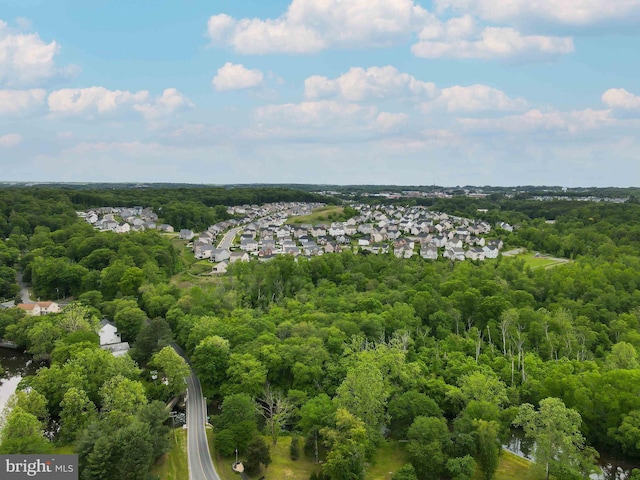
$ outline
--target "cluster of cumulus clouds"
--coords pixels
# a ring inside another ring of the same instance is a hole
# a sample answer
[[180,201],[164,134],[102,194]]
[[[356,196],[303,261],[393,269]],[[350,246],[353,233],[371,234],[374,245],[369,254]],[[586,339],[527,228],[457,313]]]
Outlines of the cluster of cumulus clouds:
[[[222,12],[202,22],[210,47],[229,50],[234,56],[283,55],[311,55],[331,48],[352,50],[406,46],[417,59],[469,59],[513,63],[554,61],[577,50],[573,37],[585,33],[640,26],[640,0],[432,0],[429,10],[416,0],[292,0],[284,12],[275,18],[235,18]],[[400,133],[416,112],[422,116],[454,115],[456,126],[467,131],[487,132],[498,131],[520,132],[543,131],[579,132],[617,124],[621,112],[640,112],[640,96],[618,87],[603,92],[600,105],[590,109],[565,111],[531,105],[527,100],[483,84],[444,86],[420,79],[393,66],[354,67],[333,78],[316,74],[305,79],[303,98],[293,103],[273,103],[255,107],[251,112],[252,130],[243,133],[248,137],[336,134],[351,136]],[[25,33],[0,20],[0,116],[22,116],[42,113],[51,117],[92,119],[120,115],[138,116],[149,123],[159,122],[196,106],[185,94],[172,87],[161,92],[113,90],[103,86],[51,89],[62,79],[78,74],[79,66],[57,66],[56,59],[61,47],[55,40],[45,41],[36,33]],[[278,75],[252,67],[249,60],[222,64],[211,81],[214,91],[261,91]],[[0,132],[0,148],[15,148],[22,140],[18,134]],[[430,126],[421,133],[425,138],[450,139],[452,134]],[[203,131],[203,125],[187,125],[173,132],[175,136]],[[398,108],[386,108],[391,100]]]
[[[140,115],[148,121],[158,121],[173,114],[193,107],[193,103],[184,95],[175,88],[167,88],[162,92],[155,95],[145,90],[134,92],[122,90],[111,90],[102,86],[92,86],[84,88],[73,88],[51,89],[51,85],[58,84],[79,74],[79,67],[73,65],[61,67],[56,64],[56,56],[60,54],[61,46],[54,40],[46,42],[36,33],[24,33],[18,28],[12,28],[5,22],[0,19],[0,117],[20,117],[42,113],[54,117],[75,117],[89,119],[101,116],[128,113]],[[14,133],[0,134],[0,148],[11,148],[20,145],[23,140],[21,135]]]

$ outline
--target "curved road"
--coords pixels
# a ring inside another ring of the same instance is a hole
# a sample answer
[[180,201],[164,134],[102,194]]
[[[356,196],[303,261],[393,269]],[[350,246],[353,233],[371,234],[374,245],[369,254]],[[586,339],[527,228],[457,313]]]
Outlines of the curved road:
[[218,249],[230,249],[236,236],[240,230],[244,229],[241,225],[240,227],[236,227],[232,229],[225,233],[222,239],[218,245]]
[[[202,392],[200,383],[192,368],[191,373],[187,380],[187,397],[186,402],[187,424],[187,442],[189,477],[190,480],[220,480],[213,463],[208,446],[205,427],[207,420],[206,404]],[[175,344],[171,345],[185,360],[191,368],[190,362],[183,351]]]

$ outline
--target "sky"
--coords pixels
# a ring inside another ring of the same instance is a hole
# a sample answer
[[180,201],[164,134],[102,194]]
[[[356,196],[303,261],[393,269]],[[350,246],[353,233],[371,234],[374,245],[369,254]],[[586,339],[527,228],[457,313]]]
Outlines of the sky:
[[242,183],[296,183],[331,184],[640,186],[640,0],[30,0],[0,0],[0,181],[63,182],[178,182],[215,184]]

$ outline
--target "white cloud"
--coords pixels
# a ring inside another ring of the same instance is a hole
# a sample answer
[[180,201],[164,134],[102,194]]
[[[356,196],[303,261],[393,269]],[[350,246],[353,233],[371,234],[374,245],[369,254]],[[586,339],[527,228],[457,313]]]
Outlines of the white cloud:
[[480,84],[468,86],[454,86],[442,89],[437,97],[433,101],[423,103],[421,106],[424,112],[430,112],[436,109],[443,109],[451,113],[460,112],[503,111],[508,111],[521,110],[527,107],[527,101],[521,98],[512,98],[502,91]]
[[431,15],[423,8],[411,0],[292,0],[286,12],[276,19],[235,19],[224,14],[212,16],[208,22],[208,35],[214,45],[226,45],[243,54],[288,53],[305,53],[316,52],[331,47],[341,47],[352,48],[390,45],[418,30]]
[[608,89],[602,96],[603,103],[610,107],[615,109],[632,110],[640,110],[640,96],[635,95],[622,88],[615,89]]
[[175,89],[166,89],[161,96],[151,99],[149,92],[144,90],[133,93],[128,91],[116,90],[112,91],[102,87],[91,87],[78,89],[62,89],[51,93],[48,98],[48,104],[50,112],[55,115],[66,116],[76,116],[88,118],[131,110],[137,111],[150,121],[176,112],[192,106],[191,102],[183,95]]
[[21,144],[24,139],[18,134],[11,133],[6,135],[0,136],[0,147],[5,148],[9,148],[17,146]]
[[398,113],[380,112],[375,121],[375,127],[381,131],[388,132],[396,130],[397,128],[407,124],[409,120],[409,116],[404,113]]
[[0,85],[15,87],[36,85],[64,72],[55,66],[54,57],[60,53],[60,46],[54,41],[47,43],[41,39],[37,33],[26,34],[14,31],[8,27],[7,23],[0,20]]
[[341,124],[354,124],[374,121],[378,112],[375,107],[362,106],[354,103],[345,103],[334,101],[313,101],[296,104],[292,103],[276,105],[269,105],[256,109],[254,116],[258,124],[265,125],[273,124],[296,127],[314,127],[337,126]]
[[457,121],[465,127],[472,130],[487,131],[504,131],[514,133],[545,132],[567,132],[572,134],[589,130],[593,130],[616,123],[611,114],[611,110],[598,110],[588,109],[565,112],[561,111],[550,111],[546,112],[536,109],[532,109],[522,114],[496,118],[477,119],[473,118],[462,118]]
[[217,74],[212,81],[214,88],[219,91],[249,89],[261,86],[264,81],[264,76],[263,72],[257,69],[249,69],[240,64],[235,64],[228,62],[218,70]]
[[102,87],[88,87],[90,88],[67,89],[63,89],[52,92],[48,98],[48,105],[51,113],[67,116],[83,116],[92,117],[99,114],[105,114],[112,113],[122,108],[147,101],[150,93],[146,91],[141,91],[134,93],[127,91],[117,90],[113,91]]
[[479,31],[470,22],[458,22],[459,19],[453,19],[441,25],[429,25],[422,30],[419,36],[420,41],[412,46],[412,51],[417,57],[426,58],[441,58],[445,57],[513,60],[542,60],[573,52],[574,48],[573,39],[569,37],[546,36],[540,35],[524,35],[512,28],[500,27],[486,27]]
[[371,67],[366,70],[358,67],[351,68],[348,72],[333,80],[322,76],[313,76],[305,80],[305,97],[312,99],[338,97],[351,101],[360,101],[374,99],[384,99],[394,97],[431,97],[437,89],[433,83],[420,81],[406,73],[401,73],[395,68],[391,66],[384,67]]
[[640,20],[640,2],[636,0],[434,0],[439,12],[450,10],[456,12],[467,12],[489,21],[502,22],[524,21],[528,22],[535,20],[558,24],[574,26],[586,26],[610,23],[637,24]]
[[194,104],[184,95],[174,88],[170,88],[164,90],[162,95],[157,97],[152,101],[141,104],[136,104],[133,108],[144,116],[148,120],[155,120],[175,114],[193,108]]
[[17,116],[27,114],[41,107],[44,103],[46,93],[44,89],[32,89],[30,90],[0,90],[0,115]]

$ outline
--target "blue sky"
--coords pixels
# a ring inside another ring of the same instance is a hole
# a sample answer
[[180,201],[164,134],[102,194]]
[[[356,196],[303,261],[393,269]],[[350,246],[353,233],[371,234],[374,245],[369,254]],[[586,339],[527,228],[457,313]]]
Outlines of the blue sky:
[[288,0],[180,0],[0,0],[0,181],[113,181],[218,183],[347,183],[473,185],[551,184],[573,186],[640,185],[640,0]]

